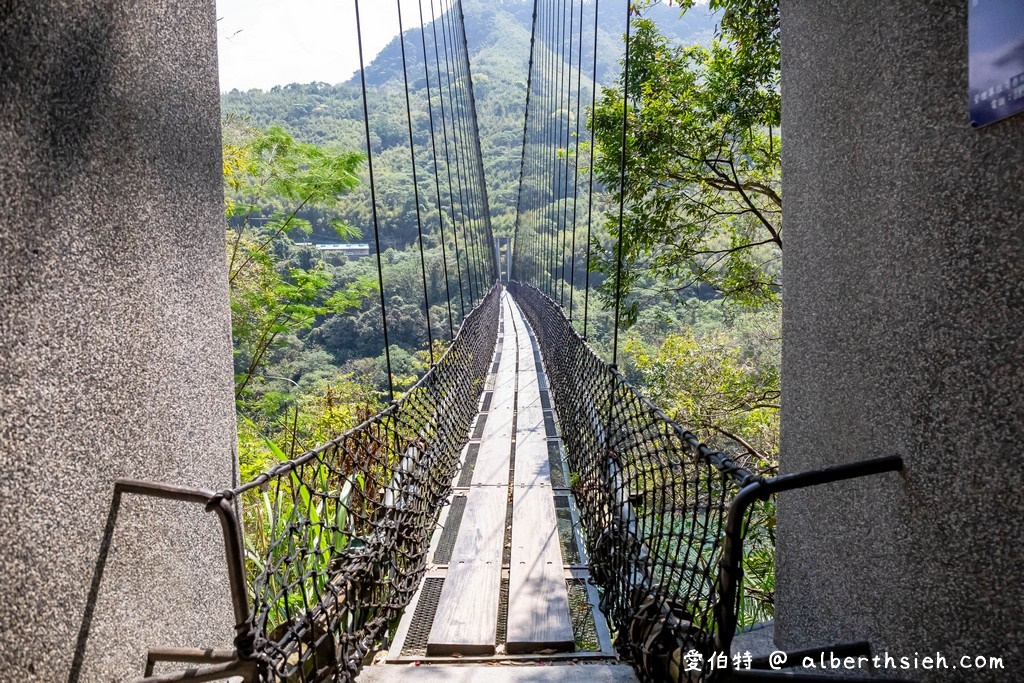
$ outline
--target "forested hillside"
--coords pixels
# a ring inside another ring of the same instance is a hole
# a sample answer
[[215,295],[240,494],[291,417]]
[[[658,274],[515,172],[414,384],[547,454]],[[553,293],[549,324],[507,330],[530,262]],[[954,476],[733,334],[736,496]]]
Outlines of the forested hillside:
[[[581,283],[590,278],[588,342],[608,357],[617,291],[623,295],[619,367],[671,417],[714,447],[729,450],[760,471],[772,469],[778,450],[781,290],[780,103],[778,87],[778,12],[775,0],[715,0],[686,9],[651,0],[634,19],[628,101],[621,100],[624,9],[620,3],[602,3],[594,41],[594,3],[582,5],[583,50],[537,48],[530,115],[537,119],[525,141],[527,159],[550,159],[550,167],[525,177],[519,240],[524,246],[538,235],[572,235],[576,250],[560,247],[547,264],[526,249],[517,252],[517,266],[536,275],[536,284],[583,311]],[[400,394],[427,370],[492,280],[485,264],[490,249],[479,189],[471,186],[474,136],[466,92],[470,80],[457,62],[456,19],[450,14],[411,31],[391,42],[365,70],[380,243],[374,237],[360,75],[344,83],[283,84],[270,90],[223,93],[226,189],[240,454],[243,478],[292,452],[310,448],[370,416],[387,401],[389,384]],[[465,0],[463,6],[491,223],[495,235],[511,235],[516,228],[533,2]],[[773,506],[759,512],[767,539],[756,548],[763,562],[750,562],[752,587],[771,606]],[[368,242],[370,257],[329,260],[312,244]],[[628,174],[619,176],[623,106],[628,108]],[[388,311],[390,375],[381,330],[381,299]],[[592,162],[597,180],[592,204],[587,176]],[[383,292],[378,288],[376,252],[381,254]],[[624,198],[623,229],[617,231],[619,199]],[[616,281],[620,234],[624,269]],[[594,255],[590,264],[582,255],[589,244]]]
[[[467,0],[463,5],[493,224],[497,234],[510,234],[514,224],[526,94],[533,1],[527,0],[496,2]],[[363,149],[363,114],[357,77],[346,83],[283,84],[270,90],[231,91],[221,97],[224,114],[244,118],[257,128],[279,124],[298,140],[348,150]],[[380,172],[384,195],[410,182],[408,141],[400,45],[397,36],[367,68],[375,163]],[[406,31],[407,62],[412,93],[414,134],[425,205],[430,210],[432,155],[428,142],[430,136],[421,32],[419,28]],[[618,75],[625,18],[612,2],[600,6],[597,73],[598,85],[613,84]],[[714,30],[714,16],[695,11],[680,18],[679,9],[659,4],[644,13],[665,29],[666,33],[679,43],[708,42]],[[408,201],[401,206],[391,206],[382,227],[384,245],[403,249],[415,239],[415,207]],[[593,45],[585,39],[583,54],[583,100],[590,102]],[[350,203],[344,218],[357,225],[365,225],[368,201],[358,194]],[[445,27],[440,20],[427,27],[427,55],[433,63],[435,28],[444,60]],[[335,237],[318,213],[309,211],[317,238],[331,241]],[[593,4],[586,4],[583,13],[584,26],[593,27]],[[438,98],[436,73],[430,73],[433,98]],[[560,54],[538,54],[538,58],[563,60]],[[393,194],[411,198],[411,191]],[[573,67],[578,63],[579,54],[573,55]],[[561,68],[553,63],[551,73]]]
[[[411,354],[426,347],[428,334],[422,289],[417,289],[417,218],[412,179],[401,48],[397,36],[367,68],[372,149],[377,186],[381,249],[386,253],[385,295],[396,307],[392,343]],[[463,5],[494,234],[512,234],[516,211],[533,3],[525,0],[492,3],[469,0]],[[407,31],[405,38],[421,210],[430,288],[432,325],[441,331],[456,327],[464,311],[462,305],[482,283],[471,282],[473,274],[451,273],[464,286],[449,327],[444,291],[436,205],[435,160],[441,180],[441,193],[462,191],[449,177],[449,165],[459,163],[448,150],[431,144],[430,116],[426,106],[428,81],[435,106],[435,137],[442,136],[438,100],[451,94],[452,78],[432,67],[455,59],[454,17],[445,15],[424,27]],[[277,126],[298,144],[309,144],[338,153],[364,150],[363,107],[357,74],[347,83],[284,84],[269,90],[232,91],[222,96],[226,139],[244,138]],[[353,169],[360,179],[339,202],[299,202],[262,192],[250,208],[251,214],[228,215],[230,228],[273,224],[274,216],[289,215],[292,224],[277,237],[278,269],[299,265],[306,268],[319,259],[318,251],[298,244],[366,241],[374,251],[366,165]],[[340,368],[366,367],[384,351],[378,335],[372,334],[380,309],[368,295],[360,305],[336,316],[319,316],[291,342],[282,336],[279,348],[267,349],[267,360],[276,363],[277,375],[310,377],[325,373],[324,362]],[[597,37],[597,81],[612,82],[618,75],[624,19],[608,3],[602,4]],[[692,12],[681,18],[678,9],[660,5],[647,10],[679,44],[710,40],[715,23],[711,14]],[[331,288],[342,288],[372,276],[371,263],[359,261],[340,265],[322,264],[332,274]],[[569,191],[562,182],[548,187],[527,187],[527,194],[537,210],[566,199]],[[583,55],[573,54],[573,66],[583,63],[581,92],[584,104],[591,100],[593,44],[585,39]],[[564,64],[563,55],[540,50],[536,59],[549,65],[539,76],[542,88]],[[595,341],[607,336],[605,316],[595,312]],[[583,25],[593,27],[593,4],[583,5]],[[531,138],[529,152],[550,142]],[[582,282],[586,263],[580,258],[575,267]],[[551,111],[547,116],[576,116],[574,111]],[[485,249],[480,240],[461,248]],[[424,71],[424,54],[432,69]]]
[[[266,320],[288,320],[254,353],[236,334],[236,366],[240,379],[239,399],[262,433],[277,432],[310,447],[323,432],[313,425],[326,397],[352,394],[371,407],[387,386],[373,258],[330,263],[305,242],[368,242],[375,251],[365,162],[352,164],[353,182],[329,202],[251,192],[259,180],[228,190],[249,212],[229,212],[230,230],[264,232],[287,218],[287,228],[277,231],[266,266],[281,279],[277,295],[271,286],[263,300]],[[464,162],[433,141],[441,139],[438,99],[468,115],[467,105],[449,98],[458,69],[436,71],[456,54],[452,16],[406,32],[405,43],[421,211],[419,224],[414,198],[401,47],[397,36],[367,68],[372,145],[394,372],[399,390],[427,368],[428,339],[447,340],[487,281],[470,267],[470,257],[488,248],[478,215],[460,245],[453,244],[450,220],[437,211],[437,197],[462,193],[448,173],[452,165]],[[620,362],[624,370],[682,422],[727,447],[733,435],[753,453],[771,458],[777,446],[777,413],[748,406],[769,406],[778,394],[778,305],[770,305],[775,285],[760,289],[763,299],[739,308],[719,285],[733,276],[763,272],[748,262],[727,272],[715,265],[694,271],[695,258],[672,256],[669,267],[657,269],[659,255],[643,249],[643,201],[629,250],[626,353]],[[465,21],[494,234],[511,234],[515,225],[533,2],[465,0]],[[345,83],[284,84],[270,90],[224,93],[225,140],[256,140],[272,129],[295,145],[342,157],[366,149],[359,75]],[[685,71],[689,45],[712,43],[717,17],[701,6],[685,12],[658,2],[644,10],[637,75],[664,73],[644,67],[644,61],[669,56]],[[625,17],[616,3],[602,3],[597,36],[597,85],[614,87],[598,99],[601,108],[615,110]],[[543,216],[561,216],[573,193],[586,206],[586,183],[553,179],[544,184],[526,183],[524,209]],[[590,283],[597,288],[604,281],[614,244],[603,225],[614,205],[599,183],[593,214],[595,261]],[[581,139],[587,143],[593,43],[584,40],[583,55],[572,54],[572,69],[581,63]],[[607,350],[613,315],[591,301],[589,339],[599,351]],[[563,54],[538,49],[537,89],[555,88],[554,75],[565,68]],[[609,142],[602,151],[599,130],[598,179],[611,183],[617,152]],[[284,420],[295,401],[313,408],[306,436]],[[530,114],[574,124],[575,106],[559,110],[536,100]],[[305,291],[308,301],[296,317],[279,301],[285,292]],[[585,280],[587,261],[566,253],[566,279]],[[445,227],[448,252],[461,247],[461,260],[449,258],[448,265],[458,271],[445,276],[439,225]],[[748,232],[732,220],[732,236],[712,230],[716,250]],[[417,233],[422,227],[429,307],[425,305]],[[526,154],[551,153],[551,140],[530,137]],[[582,251],[591,216],[578,212],[577,245]],[[660,239],[671,245],[678,219],[665,217]],[[424,56],[428,65],[436,131],[432,140]],[[583,5],[583,22],[593,36],[593,4]],[[644,197],[644,175],[636,174],[637,199]],[[580,150],[582,167],[590,166],[590,145]],[[614,137],[613,117],[607,118],[604,134]],[[543,230],[557,227],[546,217],[539,224]],[[296,290],[298,276],[307,290]],[[768,268],[778,278],[777,263]]]

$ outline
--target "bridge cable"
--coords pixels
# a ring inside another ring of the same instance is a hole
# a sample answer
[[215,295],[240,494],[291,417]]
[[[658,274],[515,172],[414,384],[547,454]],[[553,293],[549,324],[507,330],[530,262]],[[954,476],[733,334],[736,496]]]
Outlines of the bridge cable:
[[580,120],[581,114],[583,62],[584,5],[581,1],[579,21],[578,58],[577,77],[575,145],[574,161],[573,210],[572,238],[570,253],[570,285],[568,318],[571,324],[573,320],[576,267],[576,238],[578,211],[580,136]]
[[402,61],[410,151],[414,197],[416,208],[416,218],[421,268],[422,284],[424,299],[424,308],[427,330],[427,337],[430,361],[432,367],[435,361],[428,286],[427,282],[421,207],[415,149],[415,140],[413,130],[406,44],[402,15],[401,0],[396,0]]
[[554,11],[559,0],[552,0],[552,16],[549,22],[548,104],[547,127],[547,137],[544,174],[550,190],[548,203],[545,207],[545,236],[544,251],[546,291],[549,297],[553,297],[553,269],[552,222],[553,212],[552,205],[557,192],[552,182],[555,176],[557,128],[554,121],[553,113],[557,104],[557,78],[555,50],[558,24],[557,15]]
[[568,26],[567,45],[563,45],[563,55],[567,50],[567,58],[563,69],[566,73],[566,97],[564,110],[566,114],[565,133],[565,152],[563,158],[564,171],[561,192],[562,197],[561,248],[559,252],[560,289],[559,304],[565,309],[566,261],[566,256],[565,252],[568,245],[568,213],[569,149],[571,134],[572,76],[572,42],[574,30],[574,14],[571,2],[566,5],[569,18]]
[[365,66],[359,0],[354,0],[355,6],[358,51],[359,55],[361,85],[367,155],[374,234],[376,245],[376,260],[381,309],[382,325],[386,364],[387,368],[389,400],[394,402],[394,390],[388,328],[381,253],[381,244],[379,230],[379,220],[377,208],[376,190],[370,129]]
[[[456,170],[455,175],[459,198],[459,213],[463,234],[464,250],[466,257],[466,268],[471,308],[475,305],[477,292],[475,272],[472,261],[473,245],[470,231],[465,189],[463,185],[463,176],[461,169],[460,132],[456,111],[459,104],[455,94],[456,90],[453,86],[452,63],[449,50],[449,30],[446,18],[448,11],[444,9],[444,2],[441,0],[441,11],[442,40],[445,57],[445,70],[446,82],[449,94],[449,112],[451,116],[452,132],[452,146],[454,151]],[[453,199],[453,215],[454,213],[454,197]]]
[[546,272],[546,246],[545,205],[541,204],[547,194],[547,189],[543,183],[543,175],[547,150],[550,143],[549,136],[550,117],[547,113],[550,108],[550,52],[548,48],[550,27],[550,14],[548,10],[552,0],[546,0],[545,10],[541,16],[543,45],[540,86],[539,91],[540,96],[541,116],[537,133],[540,145],[536,147],[534,165],[538,187],[537,206],[534,212],[535,242],[536,283],[543,291],[547,291]]
[[474,121],[474,106],[471,95],[472,91],[468,44],[466,36],[461,0],[455,0],[450,11],[453,51],[458,79],[461,86],[457,91],[461,100],[463,114],[460,119],[464,149],[463,160],[469,192],[471,215],[473,216],[474,234],[479,287],[481,296],[486,293],[489,277],[487,264],[491,261],[485,257],[492,251],[490,247],[485,245],[486,237],[486,221],[484,220],[483,201],[485,194],[479,173],[482,168],[482,161],[479,157],[479,135],[474,136],[472,125]]
[[[529,63],[515,226],[513,236],[513,279],[520,282],[531,281],[560,304],[570,320],[576,319],[577,266],[584,257],[582,331],[585,338],[589,332],[591,268],[593,264],[595,165],[595,130],[593,113],[596,108],[600,12],[598,0],[593,5],[593,43],[590,67],[590,121],[584,124],[583,81],[587,3],[580,3],[577,16],[575,0],[534,0]],[[583,219],[586,223],[586,255],[576,253],[582,236],[578,234]],[[585,148],[583,134],[585,126],[589,135],[587,167],[583,167],[580,158]],[[581,215],[580,193],[587,192],[585,220]],[[581,189],[581,172],[588,174]]]
[[418,0],[418,5],[421,30],[421,37],[424,59],[424,66],[429,124],[431,142],[438,217],[438,223],[447,305],[449,336],[450,341],[454,340],[454,326],[446,241],[445,237],[438,157],[433,109],[433,100],[431,94],[429,60],[427,51],[426,34],[422,0]]
[[[530,119],[530,104],[533,85],[533,75],[537,24],[538,0],[534,0],[533,7],[529,62],[526,95],[526,103],[524,112],[523,138],[518,193],[516,219],[513,232],[512,247],[514,255],[518,246],[520,226],[522,222],[524,185],[527,162],[527,143]],[[515,280],[520,276],[518,260],[514,259],[510,265],[510,280]]]
[[[561,154],[564,131],[565,149],[568,150],[568,123],[563,131],[560,125],[558,131],[558,147],[556,151],[556,164],[555,169],[558,192],[558,201],[555,206],[555,224],[556,228],[552,261],[553,271],[559,278],[555,292],[560,305],[564,305],[562,298],[564,291],[564,269],[560,265],[564,266],[564,250],[565,200],[568,166],[567,159]],[[559,40],[558,85],[558,115],[555,121],[561,124],[562,113],[566,109],[568,97],[568,89],[563,90],[563,86],[566,82],[566,30],[567,18],[570,14],[566,0],[561,0],[561,18]],[[561,208],[561,221],[558,217]]]
[[584,304],[583,338],[587,340],[588,332],[591,256],[591,245],[593,218],[594,175],[594,167],[596,151],[596,123],[594,119],[596,109],[597,77],[598,34],[599,22],[599,0],[595,0],[593,67],[592,75],[591,132],[588,208],[585,287]]
[[455,213],[454,185],[452,179],[447,118],[444,95],[444,88],[441,77],[440,56],[440,50],[437,29],[437,17],[434,7],[434,0],[430,0],[431,9],[433,41],[436,71],[438,80],[438,90],[441,113],[445,158],[445,164],[448,188],[449,206],[456,260],[456,273],[459,285],[460,310],[462,319],[466,318],[465,293],[468,277],[463,277],[461,253],[458,232],[459,222],[456,218]]
[[453,69],[455,86],[453,99],[457,104],[459,115],[456,122],[457,138],[457,149],[462,150],[455,156],[460,175],[464,181],[465,197],[462,209],[464,214],[468,231],[467,236],[468,248],[472,254],[472,266],[476,281],[477,296],[483,294],[483,276],[480,267],[481,263],[479,239],[479,224],[473,204],[474,189],[472,185],[473,178],[469,171],[467,156],[467,131],[466,127],[467,109],[464,88],[460,85],[466,81],[462,68],[462,61],[458,53],[455,11],[457,0],[453,0],[449,5],[448,12],[441,18],[448,17],[446,36],[451,46],[451,68]]
[[628,107],[629,85],[630,53],[631,23],[632,9],[631,3],[627,2],[626,17],[625,50],[623,70],[623,100],[621,148],[620,153],[620,177],[618,231],[616,250],[616,273],[614,305],[615,309],[613,337],[612,365],[617,365],[621,308],[622,289],[623,251],[622,247],[625,203],[625,195],[628,137]]
[[559,10],[557,14],[557,58],[554,63],[556,71],[555,109],[556,115],[552,120],[555,134],[555,145],[553,149],[552,175],[555,182],[555,200],[552,204],[553,222],[554,229],[552,234],[551,247],[551,265],[552,298],[558,297],[559,288],[556,280],[559,247],[561,236],[561,225],[559,219],[559,212],[563,191],[560,154],[562,139],[562,128],[559,124],[563,101],[564,66],[565,58],[565,32],[566,4],[565,0],[559,0]]
[[479,124],[469,51],[468,38],[461,0],[458,0],[457,6],[461,29],[466,73],[466,89],[469,105],[471,130],[476,143],[473,147],[475,153],[479,189],[480,193],[479,200],[482,205],[482,213],[485,232],[484,238],[486,243],[489,256],[486,262],[491,264],[491,276],[488,280],[492,282],[498,279],[498,262],[491,220],[490,205],[482,152],[482,141]]
[[558,152],[561,145],[561,132],[557,116],[561,106],[563,75],[560,62],[564,62],[564,6],[565,0],[558,0],[558,11],[556,15],[555,33],[553,37],[557,51],[552,64],[554,72],[554,80],[553,103],[555,116],[551,118],[553,137],[551,175],[554,180],[554,200],[550,206],[552,219],[551,223],[553,228],[549,242],[549,268],[552,299],[557,296],[557,283],[555,279],[558,239],[559,241],[558,205],[561,189]]

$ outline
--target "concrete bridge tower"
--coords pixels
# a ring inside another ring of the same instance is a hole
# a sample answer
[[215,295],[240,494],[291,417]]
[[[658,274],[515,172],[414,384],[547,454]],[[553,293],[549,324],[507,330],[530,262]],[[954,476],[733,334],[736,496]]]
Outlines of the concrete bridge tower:
[[[783,359],[782,472],[788,472],[885,455],[903,456],[905,472],[780,495],[779,505],[776,643],[788,649],[868,639],[876,652],[900,656],[945,654],[951,666],[962,656],[1001,656],[1008,669],[1024,667],[1024,473],[1021,449],[1024,442],[1024,114],[975,130],[968,115],[968,7],[993,0],[781,0],[786,255]],[[920,680],[1010,680],[1013,673],[918,669],[883,672]],[[1024,75],[1024,25],[1018,25],[1017,62]]]
[[124,498],[101,579],[97,566],[117,476],[215,488],[230,486],[236,474],[231,358],[222,202],[215,7],[213,0],[7,0],[0,3],[0,484],[0,567],[5,587],[0,605],[0,678],[12,681],[119,681],[141,674],[148,645],[228,646],[234,634],[221,535],[215,517],[181,504]]

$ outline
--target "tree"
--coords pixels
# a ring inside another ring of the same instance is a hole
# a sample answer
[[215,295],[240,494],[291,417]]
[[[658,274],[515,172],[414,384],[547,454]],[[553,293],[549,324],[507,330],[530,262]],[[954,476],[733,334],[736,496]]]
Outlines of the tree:
[[[286,336],[311,327],[317,317],[329,313],[339,314],[360,305],[362,298],[372,292],[373,284],[368,278],[360,279],[341,290],[330,292],[333,275],[321,262],[308,269],[290,265],[287,260],[291,233],[309,233],[312,224],[298,214],[304,207],[336,209],[342,195],[356,187],[362,156],[356,153],[333,152],[311,144],[297,142],[279,126],[260,131],[231,118],[225,122],[224,167],[228,229],[228,276],[231,299],[233,344],[236,361],[236,400],[240,400],[253,378],[267,362],[268,352]],[[359,231],[337,218],[330,221],[341,238],[358,237]],[[265,213],[266,206],[282,203],[286,208]]]
[[778,365],[767,363],[741,348],[737,339],[723,327],[712,331],[697,333],[691,329],[669,335],[660,346],[652,348],[636,335],[627,339],[625,350],[640,376],[648,396],[673,419],[713,446],[738,451],[754,470],[763,472],[774,467],[777,460],[779,429],[778,414],[780,390]]
[[[712,0],[712,8],[722,10],[720,33],[710,47],[674,45],[650,20],[637,19],[631,40],[629,78],[620,78],[620,89],[607,89],[592,117],[596,133],[598,178],[626,204],[620,245],[617,211],[609,214],[607,227],[612,240],[599,251],[596,268],[611,277],[601,291],[606,299],[635,295],[625,308],[627,322],[635,319],[643,286],[669,298],[683,296],[693,285],[706,284],[727,300],[756,307],[779,300],[782,242],[780,172],[781,99],[779,93],[778,9],[776,0]],[[622,84],[627,87],[625,183],[620,172],[623,129]],[[625,267],[621,283],[616,279],[619,246]]]

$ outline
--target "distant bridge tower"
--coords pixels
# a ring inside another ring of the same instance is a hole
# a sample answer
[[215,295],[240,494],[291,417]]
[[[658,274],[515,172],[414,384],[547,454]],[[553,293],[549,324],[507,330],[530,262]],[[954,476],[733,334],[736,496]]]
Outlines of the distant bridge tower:
[[503,282],[509,282],[510,278],[512,258],[512,237],[499,235],[494,237],[494,243],[496,261],[498,268],[498,279]]
[[123,499],[101,579],[96,570],[117,476],[218,488],[230,485],[236,475],[231,355],[223,221],[215,9],[213,0],[187,2],[11,0],[0,8],[0,468],[4,488],[0,500],[0,566],[6,587],[0,611],[0,678],[12,681],[112,681],[141,675],[148,645],[231,645],[233,623],[221,537],[215,517],[182,504]]

